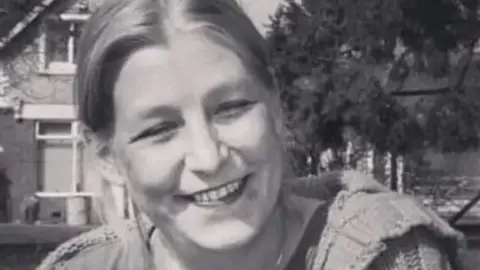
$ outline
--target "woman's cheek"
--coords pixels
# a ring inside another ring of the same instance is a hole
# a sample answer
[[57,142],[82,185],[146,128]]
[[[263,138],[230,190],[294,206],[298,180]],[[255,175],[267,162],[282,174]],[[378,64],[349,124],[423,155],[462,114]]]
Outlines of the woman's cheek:
[[247,113],[248,114],[244,116],[232,123],[224,126],[222,125],[218,128],[221,139],[229,145],[235,148],[254,149],[260,150],[259,149],[267,139],[270,129],[269,122],[264,108],[260,106]]
[[169,192],[175,187],[176,183],[175,183],[178,173],[179,156],[177,151],[171,151],[171,147],[150,146],[137,151],[130,156],[130,168],[132,173],[130,179],[134,182],[133,185],[140,189],[145,193],[153,193],[157,195]]

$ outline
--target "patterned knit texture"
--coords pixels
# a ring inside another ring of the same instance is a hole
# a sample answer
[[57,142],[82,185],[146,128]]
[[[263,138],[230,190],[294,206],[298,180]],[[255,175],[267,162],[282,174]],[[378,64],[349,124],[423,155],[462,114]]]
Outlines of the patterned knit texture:
[[[435,238],[438,243],[435,247],[436,251],[445,247],[445,254],[451,261],[458,261],[458,252],[465,248],[465,239],[463,235],[452,228],[433,211],[425,207],[415,198],[379,189],[376,193],[374,184],[360,185],[356,184],[344,187],[338,194],[329,210],[329,217],[319,243],[314,263],[313,270],[335,270],[339,269],[358,270],[368,269],[375,259],[384,252],[390,252],[391,246],[387,244],[392,240],[400,241],[411,232],[415,232],[420,229],[425,229]],[[368,176],[356,173],[348,173],[343,175],[342,183],[357,182],[363,182],[368,183]],[[402,247],[402,243],[395,242],[395,247],[410,252],[416,251],[410,246]],[[391,269],[404,269],[405,265]],[[398,256],[407,256],[405,251]],[[431,268],[417,268],[424,270]],[[413,269],[421,266],[415,265]],[[424,259],[428,261],[432,259]]]
[[410,232],[399,238],[388,241],[386,250],[375,259],[371,266],[371,270],[440,270],[448,270],[452,269],[447,256],[444,251],[440,248],[440,244],[432,233],[424,228],[420,228]]
[[99,245],[109,242],[113,241],[118,240],[118,237],[112,230],[105,226],[104,226],[81,235],[70,240],[60,245],[57,249],[50,253],[47,257],[37,269],[38,270],[42,270],[61,269],[64,265],[64,263],[77,256],[82,252],[90,248],[94,248]]
[[[48,255],[36,270],[70,269],[68,264],[70,260],[76,259],[91,251],[110,244],[117,247],[126,244],[121,241],[129,238],[121,238],[118,231],[109,226],[105,225],[71,239],[62,244]],[[137,239],[139,231],[136,221],[130,220],[122,224],[122,232],[128,233],[131,239]],[[152,225],[148,220],[142,219],[140,224],[143,232],[150,230]],[[138,246],[134,248],[140,249],[143,246]],[[81,268],[73,268],[76,269],[83,269]],[[139,241],[133,241],[138,243]],[[118,228],[119,224],[116,225]]]

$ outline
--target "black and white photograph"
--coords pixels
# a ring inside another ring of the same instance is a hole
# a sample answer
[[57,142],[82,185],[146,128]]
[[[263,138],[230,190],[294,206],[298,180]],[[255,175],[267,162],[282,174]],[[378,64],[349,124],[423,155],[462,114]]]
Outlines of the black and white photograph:
[[480,270],[480,0],[0,0],[0,270],[401,270]]

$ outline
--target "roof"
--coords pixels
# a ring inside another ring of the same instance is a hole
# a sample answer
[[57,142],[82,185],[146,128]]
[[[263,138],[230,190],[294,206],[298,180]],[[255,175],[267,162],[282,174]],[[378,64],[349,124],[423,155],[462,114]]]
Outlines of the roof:
[[45,17],[46,14],[64,12],[67,10],[75,12],[83,10],[88,7],[89,1],[85,0],[37,0],[21,1],[21,5],[19,0],[0,0],[0,55],[8,47],[12,48],[14,46],[8,46],[14,40],[18,40],[21,46],[15,46],[17,51],[20,49],[16,47],[22,47],[31,42],[31,38],[36,35],[22,34],[26,32],[35,31],[35,27],[31,27],[34,25],[38,25],[38,21]]
[[0,50],[7,46],[8,43],[21,33],[45,11],[49,7],[57,0],[34,0],[32,1],[25,1],[24,4],[18,4],[18,2],[13,1],[1,4],[0,5],[2,9],[0,16]]

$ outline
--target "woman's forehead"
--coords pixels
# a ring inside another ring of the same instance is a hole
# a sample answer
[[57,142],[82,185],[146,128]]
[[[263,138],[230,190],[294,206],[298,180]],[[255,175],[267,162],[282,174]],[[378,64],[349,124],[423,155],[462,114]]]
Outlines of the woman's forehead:
[[[227,50],[213,44],[197,42],[196,44],[183,45],[183,43],[171,48],[151,47],[141,49],[132,54],[125,62],[119,73],[117,84],[136,84],[155,81],[159,83],[163,86],[167,86],[172,83],[176,83],[180,86],[195,81],[197,87],[201,87],[205,84],[236,82],[246,78],[247,71],[240,58],[235,54]],[[142,77],[143,81],[139,80]]]
[[[123,74],[132,74],[150,70],[163,71],[174,73],[191,72],[190,76],[194,76],[207,67],[219,65],[226,71],[246,72],[246,66],[241,58],[241,54],[237,52],[235,46],[230,46],[224,42],[208,37],[204,34],[195,32],[186,32],[178,35],[173,38],[165,45],[152,46],[140,49],[131,54],[127,59],[121,69]],[[194,68],[198,71],[193,73]]]
[[214,96],[220,96],[224,94],[230,94],[233,90],[238,92],[255,90],[255,81],[237,53],[205,38],[195,38],[198,36],[186,36],[179,41],[170,43],[168,48],[158,46],[145,48],[137,51],[128,58],[121,69],[115,85],[114,95],[116,102],[131,104],[137,102],[143,105],[139,106],[144,108],[146,103],[159,104],[176,104],[185,100],[197,97],[201,100]]

